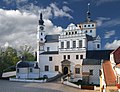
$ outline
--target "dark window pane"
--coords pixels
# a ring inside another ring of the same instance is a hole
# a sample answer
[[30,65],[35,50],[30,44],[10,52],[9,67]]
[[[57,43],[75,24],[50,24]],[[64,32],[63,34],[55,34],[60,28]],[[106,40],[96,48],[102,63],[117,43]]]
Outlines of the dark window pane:
[[46,65],[45,67],[45,71],[49,71],[49,66]]
[[49,57],[49,61],[52,61],[52,57]]
[[83,55],[80,55],[80,59],[83,59]]
[[89,70],[91,76],[92,74],[93,76],[93,70]]
[[61,47],[63,50],[64,46],[64,42],[61,42]]
[[79,43],[79,48],[82,48],[82,40],[80,40]]
[[76,59],[79,59],[79,55],[76,55]]
[[67,41],[67,48],[70,48],[70,43],[71,42]]
[[55,71],[59,71],[59,66],[55,66]]
[[73,41],[73,48],[76,48],[76,41]]
[[80,68],[75,68],[75,72],[76,74],[80,74]]
[[68,59],[70,59],[70,55],[68,55]]

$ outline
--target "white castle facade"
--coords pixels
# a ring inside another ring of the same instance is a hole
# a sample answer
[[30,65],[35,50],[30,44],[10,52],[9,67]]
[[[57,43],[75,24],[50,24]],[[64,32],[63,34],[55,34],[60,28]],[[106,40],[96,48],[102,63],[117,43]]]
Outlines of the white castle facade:
[[[36,70],[35,68],[32,72],[28,71],[32,74],[29,77],[29,75],[24,72],[25,73],[20,73],[20,69],[17,73],[17,78],[26,78],[33,77],[33,76],[37,78],[37,77],[41,77],[46,76],[49,78],[53,77],[60,73],[65,74],[63,75],[70,74],[70,78],[74,81],[82,80],[87,83],[92,84],[90,83],[99,84],[99,71],[101,67],[101,59],[95,58],[94,58],[95,53],[97,52],[96,56],[101,50],[101,40],[99,36],[97,35],[96,34],[96,22],[92,21],[90,17],[90,12],[88,7],[87,15],[87,18],[85,22],[78,24],[77,25],[72,23],[65,29],[59,34],[53,35],[46,35],[45,33],[44,26],[45,28],[44,22],[42,18],[42,14],[40,14],[40,18],[38,27],[37,28],[37,59],[38,65],[40,69]],[[18,69],[20,68],[21,70],[21,66],[18,65]],[[30,68],[33,66],[29,67],[29,65],[25,67],[24,68],[28,67]],[[26,74],[26,75],[23,76],[22,74]],[[34,72],[35,70],[35,73],[31,73]]]
[[[83,67],[83,59],[86,59],[86,51],[89,50],[100,50],[101,48],[101,41],[100,37],[96,35],[96,22],[92,21],[90,18],[90,13],[88,9],[87,16],[87,20],[84,22],[77,25],[71,23],[68,27],[61,32],[61,34],[53,35],[46,35],[44,29],[45,26],[44,26],[42,18],[42,13],[40,18],[39,23],[37,30],[37,51],[37,61],[39,65],[40,69],[40,76],[48,75],[46,76],[51,77],[52,77],[58,74],[59,73],[67,74],[69,73],[73,74],[70,76],[75,80],[77,80],[82,79]],[[93,69],[90,71],[93,72]]]

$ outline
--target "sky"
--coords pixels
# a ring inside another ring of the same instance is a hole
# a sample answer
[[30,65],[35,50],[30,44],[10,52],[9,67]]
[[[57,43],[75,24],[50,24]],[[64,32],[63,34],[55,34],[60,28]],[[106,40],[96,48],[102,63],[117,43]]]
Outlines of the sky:
[[0,0],[0,47],[4,47],[11,46],[15,48],[18,48],[25,45],[32,46],[32,48],[36,49],[36,38],[37,28],[39,17],[39,13],[42,11],[45,24],[45,30],[46,34],[59,34],[64,29],[71,23],[78,24],[85,21],[86,19],[86,14],[88,6],[87,6],[89,2],[90,4],[91,19],[97,22],[97,35],[101,36],[102,49],[116,49],[119,45],[120,47],[120,11],[119,13],[120,5],[120,0]]

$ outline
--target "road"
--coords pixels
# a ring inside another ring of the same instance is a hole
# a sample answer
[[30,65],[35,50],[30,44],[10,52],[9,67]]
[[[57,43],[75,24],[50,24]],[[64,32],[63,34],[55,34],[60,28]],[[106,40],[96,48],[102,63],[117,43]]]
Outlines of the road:
[[30,83],[16,82],[11,82],[7,80],[0,80],[0,92],[97,92],[99,91],[87,90],[83,90],[71,87],[58,83]]

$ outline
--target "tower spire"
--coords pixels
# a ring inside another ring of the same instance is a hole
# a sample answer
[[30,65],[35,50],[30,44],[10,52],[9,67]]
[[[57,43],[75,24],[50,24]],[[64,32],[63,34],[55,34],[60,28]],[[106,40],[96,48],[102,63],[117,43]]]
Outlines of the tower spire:
[[44,22],[42,17],[42,13],[40,13],[40,16],[39,25],[44,25]]
[[90,3],[88,3],[88,7],[87,16],[87,22],[90,22],[91,18],[90,20]]

